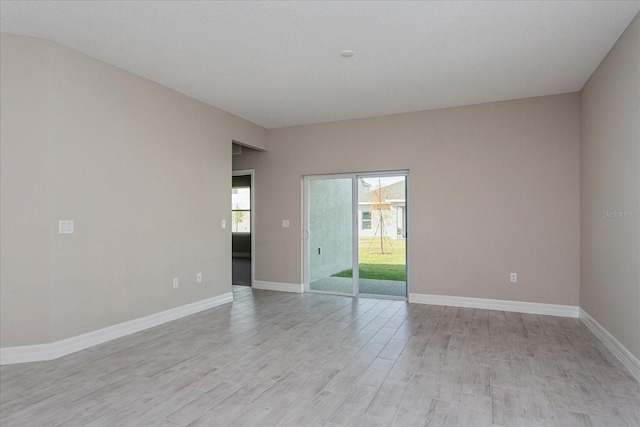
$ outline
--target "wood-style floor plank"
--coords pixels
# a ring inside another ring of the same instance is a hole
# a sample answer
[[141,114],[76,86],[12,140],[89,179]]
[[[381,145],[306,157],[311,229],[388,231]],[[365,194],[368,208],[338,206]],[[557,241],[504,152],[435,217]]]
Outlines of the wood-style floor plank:
[[601,426],[640,427],[640,385],[578,319],[475,309],[410,304],[398,301],[313,294],[291,294],[234,287],[234,302],[51,361],[0,367],[0,426],[26,426],[249,426],[457,426]]

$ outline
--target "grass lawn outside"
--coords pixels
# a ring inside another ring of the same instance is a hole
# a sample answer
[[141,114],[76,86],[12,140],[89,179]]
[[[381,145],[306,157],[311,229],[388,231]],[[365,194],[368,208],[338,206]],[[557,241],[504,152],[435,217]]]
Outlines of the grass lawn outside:
[[[384,242],[384,253],[380,253],[380,238],[360,238],[358,242],[359,258],[359,277],[363,279],[372,279],[402,281],[406,281],[406,241],[385,239]],[[352,277],[353,273],[352,269],[347,269],[332,275],[335,277]]]

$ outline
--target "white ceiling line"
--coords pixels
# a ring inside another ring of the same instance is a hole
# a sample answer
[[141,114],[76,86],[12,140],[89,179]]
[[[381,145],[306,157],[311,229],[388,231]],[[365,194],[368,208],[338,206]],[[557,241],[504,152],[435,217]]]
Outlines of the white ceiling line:
[[[640,8],[639,1],[547,1],[306,2],[120,1],[0,1],[0,30],[50,39],[269,128],[306,124],[579,91]],[[353,50],[353,57],[340,56],[343,50]]]

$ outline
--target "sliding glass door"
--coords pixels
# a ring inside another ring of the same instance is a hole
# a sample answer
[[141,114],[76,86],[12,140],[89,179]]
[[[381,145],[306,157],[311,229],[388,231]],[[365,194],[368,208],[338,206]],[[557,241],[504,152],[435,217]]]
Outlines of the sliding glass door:
[[315,291],[354,295],[354,279],[345,273],[352,271],[355,259],[353,248],[354,231],[353,214],[353,178],[328,177],[330,178],[307,179],[305,185],[307,196],[307,225],[305,235],[307,239],[307,256],[308,290]]
[[395,297],[407,297],[406,240],[406,175],[386,175],[377,176],[358,177],[358,211],[359,219],[357,239],[358,243],[359,285],[359,294]]
[[351,174],[305,177],[305,291],[313,292],[393,298],[407,298],[406,254],[407,222],[407,172],[394,173]]

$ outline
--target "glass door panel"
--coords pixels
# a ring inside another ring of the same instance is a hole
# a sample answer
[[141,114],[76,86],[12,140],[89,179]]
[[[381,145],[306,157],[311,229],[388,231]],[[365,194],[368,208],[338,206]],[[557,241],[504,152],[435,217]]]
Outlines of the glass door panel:
[[358,196],[358,235],[359,294],[395,297],[407,297],[406,248],[406,176],[386,176],[362,176],[357,178]]
[[316,292],[325,292],[355,295],[353,272],[354,257],[353,202],[353,178],[306,178],[308,202],[306,234],[307,254],[307,266],[306,279],[309,290]]

